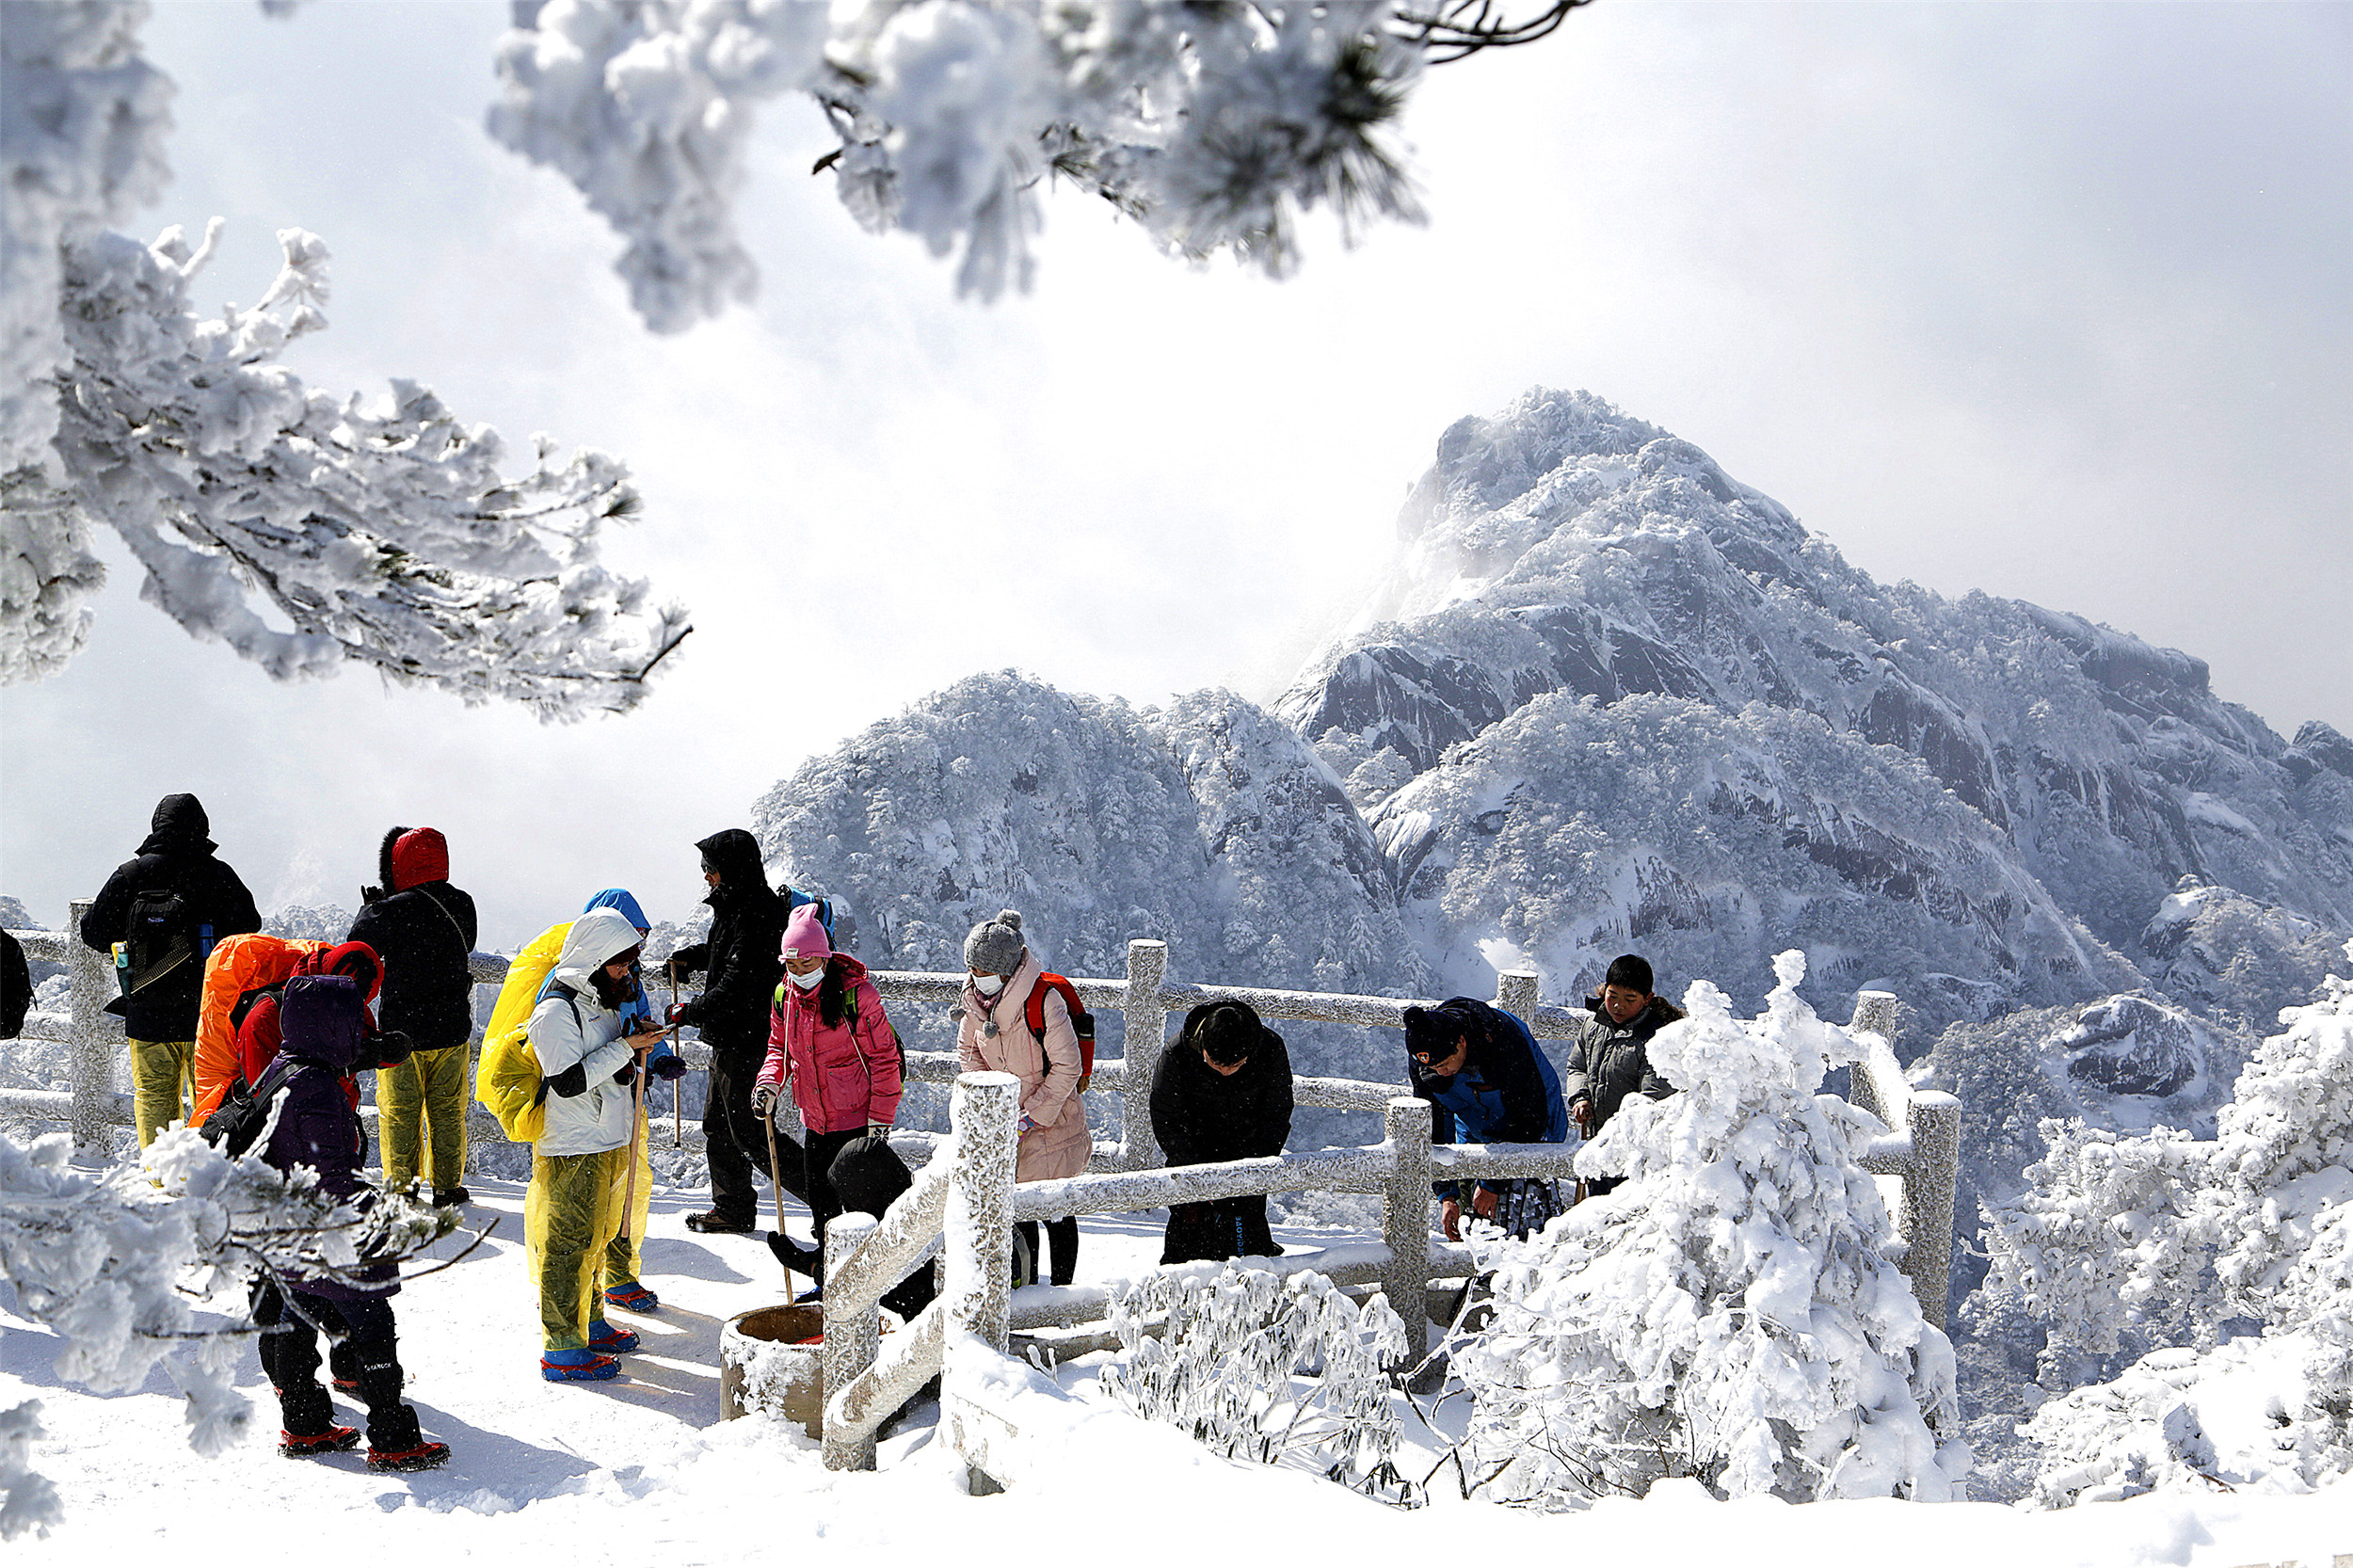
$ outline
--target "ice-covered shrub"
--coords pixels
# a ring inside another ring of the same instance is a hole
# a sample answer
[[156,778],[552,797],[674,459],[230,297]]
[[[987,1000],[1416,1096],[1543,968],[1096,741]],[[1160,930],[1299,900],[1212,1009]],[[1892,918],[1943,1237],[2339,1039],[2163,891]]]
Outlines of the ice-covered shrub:
[[[1380,1297],[1360,1307],[1322,1275],[1309,1272],[1286,1276],[1227,1265],[1212,1280],[1179,1272],[1146,1277],[1114,1300],[1110,1320],[1124,1347],[1120,1357],[1101,1374],[1100,1386],[1138,1416],[1172,1424],[1225,1456],[1267,1464],[1300,1463],[1365,1492],[1412,1500],[1414,1490],[1392,1466],[1402,1431],[1384,1366],[1407,1351],[1405,1324]],[[1164,1337],[1147,1337],[1146,1325],[1164,1317]]]
[[1653,1038],[1651,1061],[1681,1092],[1660,1102],[1631,1097],[1577,1161],[1581,1171],[1626,1175],[1615,1192],[1577,1207],[1525,1243],[1491,1242],[1481,1262],[1494,1268],[1494,1316],[1452,1357],[1475,1412],[1462,1453],[1467,1483],[1483,1495],[1556,1509],[1689,1475],[1723,1496],[1771,1495],[1790,1500],[1898,1495],[1931,1501],[1958,1496],[1968,1452],[1938,1435],[1955,1421],[1953,1351],[1945,1335],[1923,1319],[1907,1278],[1881,1249],[1894,1232],[1879,1190],[1859,1159],[1881,1123],[1817,1091],[1828,1066],[1861,1054],[1843,1030],[1820,1021],[1796,994],[1804,957],[1788,952],[1774,963],[1779,984],[1755,1020],[1737,1021],[1714,985],[1695,982],[1683,1000],[1690,1017]]
[[[347,1277],[363,1263],[408,1258],[456,1226],[456,1212],[386,1193],[363,1212],[320,1191],[313,1170],[279,1172],[253,1156],[232,1159],[184,1127],[162,1134],[140,1160],[92,1175],[70,1166],[71,1139],[60,1132],[25,1144],[0,1133],[0,1276],[14,1285],[19,1312],[56,1332],[65,1343],[56,1364],[59,1375],[103,1393],[136,1390],[160,1362],[186,1393],[191,1444],[201,1454],[216,1454],[247,1430],[252,1410],[231,1378],[250,1323],[199,1316],[198,1304],[213,1282],[258,1271],[277,1276]],[[34,1411],[21,1404],[0,1415],[0,1482],[8,1488],[0,1514],[8,1534],[43,1530],[58,1517],[56,1497],[16,1457],[31,1434]]]

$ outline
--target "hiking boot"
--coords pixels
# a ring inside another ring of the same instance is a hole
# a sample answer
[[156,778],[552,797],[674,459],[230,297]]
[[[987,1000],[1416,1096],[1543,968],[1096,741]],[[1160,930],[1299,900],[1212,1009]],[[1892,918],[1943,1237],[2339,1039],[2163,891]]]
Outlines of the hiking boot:
[[754,1219],[739,1219],[714,1209],[687,1215],[685,1222],[688,1228],[701,1234],[749,1234],[756,1228]]
[[436,1190],[433,1198],[433,1208],[441,1208],[464,1206],[471,1201],[471,1194],[464,1186],[460,1185],[447,1190]]
[[389,1450],[371,1448],[366,1458],[370,1469],[377,1471],[420,1471],[438,1467],[448,1460],[451,1450],[446,1443],[426,1440],[406,1449]]
[[633,1332],[615,1327],[601,1318],[588,1324],[588,1349],[592,1352],[607,1355],[631,1352],[638,1350],[641,1343],[640,1336]]
[[351,1449],[358,1445],[361,1434],[357,1428],[331,1424],[324,1432],[301,1435],[281,1431],[279,1451],[283,1457],[301,1458]]
[[608,1304],[639,1313],[653,1313],[659,1309],[660,1302],[657,1295],[635,1280],[607,1288],[603,1292],[603,1299]]
[[619,1371],[618,1362],[612,1357],[582,1348],[577,1349],[544,1352],[540,1364],[543,1377],[548,1382],[582,1382],[607,1381],[616,1378]]

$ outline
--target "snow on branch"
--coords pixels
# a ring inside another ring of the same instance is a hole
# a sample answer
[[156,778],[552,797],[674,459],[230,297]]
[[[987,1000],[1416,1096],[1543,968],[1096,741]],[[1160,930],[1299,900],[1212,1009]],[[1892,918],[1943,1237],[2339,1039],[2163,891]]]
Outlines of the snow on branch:
[[141,594],[196,636],[219,638],[279,680],[325,675],[356,661],[396,681],[429,684],[475,703],[496,698],[524,702],[551,720],[634,706],[651,671],[690,631],[680,607],[648,608],[647,584],[610,573],[597,558],[600,529],[634,515],[639,499],[619,461],[587,449],[561,460],[551,439],[536,439],[527,472],[514,473],[497,431],[461,424],[426,388],[396,379],[388,404],[329,397],[275,361],[288,342],[325,326],[328,251],[313,234],[283,230],[284,266],[257,306],[202,321],[187,308],[188,284],[211,256],[218,220],[193,254],[176,227],[151,248],[105,231],[66,244],[60,307],[71,359],[56,376],[58,472],[25,466],[5,477],[8,536],[0,668],[12,680],[51,674],[79,648],[88,615],[78,604],[103,576],[87,548],[91,521],[113,527],[147,571]]
[[[230,1158],[193,1130],[180,1128],[161,1135],[138,1161],[93,1175],[71,1167],[71,1137],[53,1133],[26,1145],[0,1133],[0,1276],[15,1286],[18,1311],[63,1338],[56,1372],[101,1393],[136,1391],[158,1364],[167,1365],[187,1397],[191,1445],[202,1455],[217,1454],[248,1429],[252,1406],[233,1386],[233,1370],[251,1323],[200,1317],[196,1304],[215,1283],[257,1274],[361,1283],[360,1270],[412,1256],[456,1226],[456,1213],[397,1193],[382,1193],[362,1209],[322,1192],[308,1167],[280,1173],[255,1156]],[[45,1530],[60,1517],[56,1494],[26,1463],[26,1448],[39,1432],[37,1400],[0,1411],[0,1540]]]
[[938,256],[961,249],[957,289],[988,300],[1031,282],[1039,185],[1051,177],[1100,197],[1141,224],[1164,251],[1197,261],[1227,251],[1280,278],[1295,265],[1298,215],[1329,206],[1351,242],[1369,220],[1422,220],[1401,154],[1387,140],[1425,62],[1545,36],[1570,8],[1511,22],[1495,6],[1450,3],[1406,15],[1383,0],[1202,5],[959,0],[816,7],[755,0],[553,0],[503,39],[496,58],[504,94],[488,118],[493,136],[566,175],[629,242],[618,265],[639,312],[655,330],[676,331],[754,294],[758,270],[731,218],[760,101],[804,91],[820,104],[840,145],[817,162],[862,226],[917,233]]

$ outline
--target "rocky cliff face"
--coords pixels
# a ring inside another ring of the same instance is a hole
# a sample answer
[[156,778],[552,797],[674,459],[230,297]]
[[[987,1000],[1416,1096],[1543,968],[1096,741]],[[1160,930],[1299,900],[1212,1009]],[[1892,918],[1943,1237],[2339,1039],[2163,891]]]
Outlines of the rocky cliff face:
[[[2353,926],[2353,744],[2314,724],[2287,744],[2250,712],[2212,695],[2202,662],[2054,611],[1975,594],[1958,600],[1872,582],[1769,499],[1729,478],[1703,451],[1587,395],[1534,391],[1494,419],[1465,419],[1449,429],[1399,520],[1405,549],[1359,621],[1315,659],[1277,709],[1308,737],[1375,824],[1401,897],[1433,921],[1448,953],[1515,906],[1529,867],[1487,849],[1515,808],[1574,795],[1591,856],[1577,917],[1505,934],[1565,965],[1588,965],[1613,943],[1665,942],[1746,972],[1719,976],[1736,991],[1762,986],[1763,959],[1818,897],[1886,912],[1817,975],[1885,981],[1966,1016],[2105,989],[2175,881],[2188,874],[2335,929]],[[1635,771],[1678,722],[1717,751],[1677,808]],[[1697,841],[1727,820],[1752,824],[1742,895],[1705,889]],[[1529,780],[1530,744],[1552,748]],[[1899,781],[1892,756],[1918,764]]]

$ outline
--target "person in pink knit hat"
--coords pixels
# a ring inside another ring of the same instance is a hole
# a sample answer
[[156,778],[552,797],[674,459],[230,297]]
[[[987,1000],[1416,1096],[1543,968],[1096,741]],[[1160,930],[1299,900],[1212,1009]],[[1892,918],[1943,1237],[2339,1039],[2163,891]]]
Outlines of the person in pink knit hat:
[[795,908],[785,928],[780,950],[786,973],[775,995],[766,1060],[755,1082],[752,1100],[756,1115],[770,1117],[779,1095],[788,1085],[808,1133],[802,1143],[803,1177],[821,1251],[825,1228],[842,1208],[828,1174],[838,1154],[866,1135],[888,1136],[903,1095],[903,1062],[898,1038],[862,963],[834,950],[813,904]]

